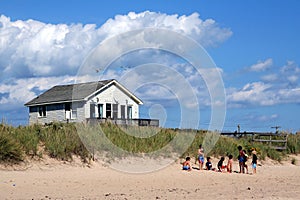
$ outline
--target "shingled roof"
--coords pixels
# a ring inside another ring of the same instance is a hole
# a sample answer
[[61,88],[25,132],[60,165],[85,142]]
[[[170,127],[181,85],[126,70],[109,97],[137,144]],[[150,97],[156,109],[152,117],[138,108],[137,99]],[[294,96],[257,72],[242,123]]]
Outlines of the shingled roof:
[[94,82],[84,83],[65,85],[61,85],[55,86],[38,96],[25,104],[25,106],[30,106],[47,104],[56,103],[66,102],[79,101],[84,100],[84,99],[111,82],[117,82],[113,79],[109,80],[106,80]]

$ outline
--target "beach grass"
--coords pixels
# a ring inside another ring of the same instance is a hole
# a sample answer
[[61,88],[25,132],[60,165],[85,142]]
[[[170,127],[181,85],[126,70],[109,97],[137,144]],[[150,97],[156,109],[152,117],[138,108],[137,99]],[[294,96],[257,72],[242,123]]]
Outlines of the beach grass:
[[[40,158],[45,154],[51,157],[59,160],[72,161],[72,155],[81,157],[83,162],[87,162],[94,157],[95,152],[103,152],[110,157],[120,157],[125,156],[124,152],[144,155],[145,154],[149,155],[162,149],[164,157],[178,152],[183,157],[188,156],[196,158],[199,145],[203,143],[206,135],[213,133],[206,130],[186,130],[151,127],[118,126],[114,124],[108,123],[92,125],[68,123],[70,124],[60,123],[53,123],[49,125],[34,125],[14,127],[1,123],[0,126],[0,162],[9,163],[17,163],[22,161],[27,157],[36,158]],[[281,161],[287,154],[296,154],[300,153],[300,134],[289,134],[288,138],[287,149],[284,151],[278,151],[265,144],[257,142],[252,142],[251,137],[245,137],[237,139],[232,137],[220,136],[211,150],[205,156],[215,156],[215,157],[232,155],[236,159],[238,155],[237,147],[241,145],[249,155],[254,147],[257,151],[260,159],[264,159],[268,157],[274,160]],[[188,148],[184,149],[182,144],[187,144]],[[122,148],[122,152],[117,150]]]

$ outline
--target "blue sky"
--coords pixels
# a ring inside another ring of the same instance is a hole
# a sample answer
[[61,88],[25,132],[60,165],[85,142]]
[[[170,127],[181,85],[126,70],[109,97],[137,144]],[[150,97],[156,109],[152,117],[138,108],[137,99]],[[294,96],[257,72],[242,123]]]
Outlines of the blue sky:
[[[211,57],[222,74],[226,93],[226,117],[223,130],[234,131],[239,123],[243,131],[274,131],[271,126],[280,125],[282,130],[295,132],[300,130],[300,120],[298,116],[300,103],[300,42],[299,38],[300,32],[300,3],[296,0],[283,1],[275,0],[249,1],[217,1],[213,0],[201,1],[122,1],[58,1],[54,0],[36,1],[30,0],[18,1],[0,1],[0,67],[1,71],[0,80],[0,117],[8,123],[15,125],[28,123],[28,110],[22,105],[27,101],[56,84],[72,83],[84,59],[94,47],[107,38],[124,31],[147,27],[169,28],[195,40],[203,46]],[[151,105],[162,105],[156,107],[160,116],[165,116],[165,127],[177,127],[180,120],[177,116],[176,99],[172,98],[161,99],[162,94],[168,96],[170,92],[156,86],[148,86],[136,92],[147,101],[141,110],[141,115],[147,117],[150,112]],[[137,52],[145,57],[137,62],[133,62],[137,55],[128,56],[116,61],[115,65],[136,65],[149,62],[153,59],[158,62],[171,66],[183,73],[185,78],[189,80],[201,102],[205,102],[208,96],[201,93],[205,89],[194,83],[192,78],[193,72],[187,70],[191,67],[182,60],[160,51],[150,52]],[[201,118],[199,128],[207,128],[210,121],[209,101],[206,105],[200,106]],[[105,77],[116,76],[117,71],[112,72],[108,70]],[[174,102],[174,107],[170,106],[170,99]],[[146,99],[151,95],[152,101]]]

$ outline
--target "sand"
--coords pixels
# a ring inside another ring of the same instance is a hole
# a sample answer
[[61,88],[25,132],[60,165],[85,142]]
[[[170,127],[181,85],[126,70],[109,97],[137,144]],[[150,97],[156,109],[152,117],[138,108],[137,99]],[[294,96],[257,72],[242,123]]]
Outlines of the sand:
[[[80,164],[80,162],[66,163],[55,161],[51,159],[47,159],[42,162],[32,162],[23,166],[13,167],[1,166],[0,175],[0,199],[231,199],[300,199],[300,165],[291,165],[290,160],[281,164],[272,162],[268,160],[259,164],[256,175],[232,173],[224,173],[202,170],[182,171],[181,166],[179,161],[161,170],[149,173],[133,174],[117,171],[105,166],[99,162],[93,162],[89,166]],[[238,166],[236,162],[234,164],[234,170],[238,170]],[[213,165],[217,163],[217,159],[213,159]],[[300,157],[295,158],[300,161]],[[193,164],[194,168],[198,166]]]

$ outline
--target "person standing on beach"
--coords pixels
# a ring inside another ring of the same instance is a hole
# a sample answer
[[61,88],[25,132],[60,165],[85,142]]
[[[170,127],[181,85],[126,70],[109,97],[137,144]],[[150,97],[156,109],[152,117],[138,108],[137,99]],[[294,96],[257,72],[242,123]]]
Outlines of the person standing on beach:
[[247,162],[249,156],[247,155],[246,150],[243,150],[244,154],[244,162],[243,160],[244,164],[243,163],[245,170],[246,168],[246,172],[248,175],[248,166],[246,162]]
[[203,169],[204,159],[204,151],[201,144],[199,145],[198,154],[198,158],[199,166],[199,170],[202,170]]
[[229,158],[227,165],[227,172],[232,173],[233,163],[233,156],[231,155],[228,156]]
[[240,170],[239,173],[244,173],[244,156],[245,156],[243,151],[242,146],[238,146],[239,154],[238,158],[239,162],[239,166]]
[[254,149],[252,152],[252,164],[253,174],[256,174],[257,162],[257,157],[256,152]]

